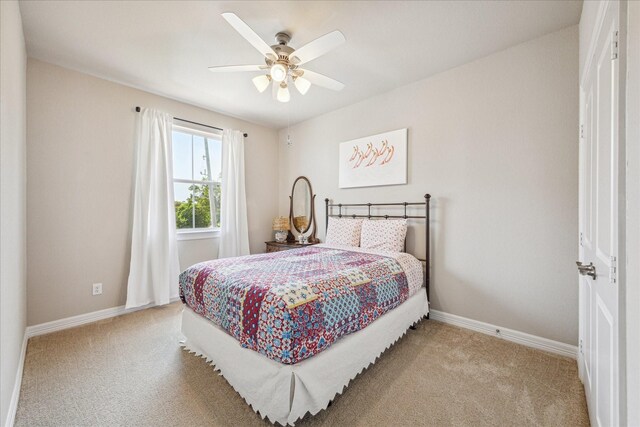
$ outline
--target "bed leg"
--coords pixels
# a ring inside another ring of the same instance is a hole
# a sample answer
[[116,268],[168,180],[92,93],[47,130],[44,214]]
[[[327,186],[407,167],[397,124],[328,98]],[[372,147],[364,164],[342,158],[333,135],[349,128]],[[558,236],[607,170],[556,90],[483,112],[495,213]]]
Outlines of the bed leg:
[[414,330],[416,330],[417,329],[415,325],[411,325],[409,328],[409,329]]

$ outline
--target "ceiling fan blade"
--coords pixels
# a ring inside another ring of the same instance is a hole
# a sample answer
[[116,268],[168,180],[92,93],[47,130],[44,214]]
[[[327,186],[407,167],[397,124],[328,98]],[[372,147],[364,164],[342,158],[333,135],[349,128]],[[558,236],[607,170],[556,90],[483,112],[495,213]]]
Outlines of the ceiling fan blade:
[[264,65],[231,65],[227,66],[214,66],[207,68],[213,72],[241,72],[256,71],[260,71],[268,69],[268,66]]
[[306,79],[313,84],[322,87],[337,91],[339,91],[343,89],[345,85],[338,81],[321,74],[317,73],[307,70],[300,70],[303,71],[302,77]]
[[308,62],[321,56],[345,42],[346,40],[344,36],[340,31],[336,30],[316,39],[296,50],[291,54],[292,61],[296,64],[302,64]]
[[265,42],[243,21],[235,14],[230,12],[222,13],[223,18],[242,36],[255,48],[266,57],[273,59],[277,58],[277,55],[271,47]]

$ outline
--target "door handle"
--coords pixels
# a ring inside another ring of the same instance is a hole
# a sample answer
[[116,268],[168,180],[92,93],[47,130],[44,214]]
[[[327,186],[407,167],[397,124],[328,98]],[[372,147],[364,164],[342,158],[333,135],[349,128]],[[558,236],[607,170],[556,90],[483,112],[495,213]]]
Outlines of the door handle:
[[591,262],[587,265],[586,265],[579,261],[575,261],[578,267],[579,274],[584,275],[585,275],[592,277],[595,281],[596,277],[596,269],[592,262]]

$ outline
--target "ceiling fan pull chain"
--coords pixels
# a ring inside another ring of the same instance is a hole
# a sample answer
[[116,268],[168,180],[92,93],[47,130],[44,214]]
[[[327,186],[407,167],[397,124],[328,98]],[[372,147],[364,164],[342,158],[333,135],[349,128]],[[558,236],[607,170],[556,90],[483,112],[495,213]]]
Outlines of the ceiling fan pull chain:
[[291,147],[292,146],[292,142],[290,136],[290,106],[289,104],[286,106],[287,110],[287,143],[288,147]]

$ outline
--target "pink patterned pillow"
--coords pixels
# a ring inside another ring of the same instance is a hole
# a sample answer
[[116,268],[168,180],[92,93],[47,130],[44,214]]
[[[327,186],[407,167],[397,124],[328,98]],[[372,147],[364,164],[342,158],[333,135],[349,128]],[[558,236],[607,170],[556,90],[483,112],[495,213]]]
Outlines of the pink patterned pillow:
[[396,220],[386,220],[365,220],[362,225],[361,242],[360,247],[367,249],[376,249],[400,252],[404,251],[404,244],[407,231],[407,224],[406,219]]
[[326,244],[344,246],[358,247],[360,243],[361,229],[363,220],[361,219],[339,218],[329,217],[328,229],[326,237]]

